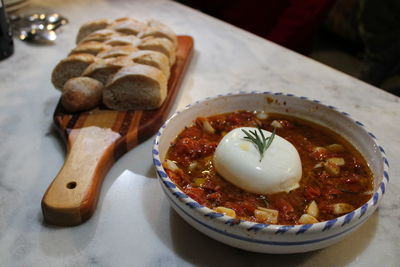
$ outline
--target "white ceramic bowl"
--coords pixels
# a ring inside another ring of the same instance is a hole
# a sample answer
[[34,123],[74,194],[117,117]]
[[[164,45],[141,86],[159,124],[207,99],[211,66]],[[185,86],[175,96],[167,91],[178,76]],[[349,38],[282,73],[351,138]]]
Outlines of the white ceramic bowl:
[[[263,92],[264,93],[253,92],[249,93],[230,94],[200,101],[186,107],[181,111],[175,113],[161,128],[157,134],[152,152],[154,164],[163,190],[172,206],[180,216],[195,228],[214,239],[235,247],[250,251],[266,253],[299,253],[319,249],[334,244],[363,224],[376,209],[385,191],[386,184],[389,180],[388,171],[388,162],[383,148],[376,143],[376,137],[365,129],[362,123],[351,119],[348,113],[338,111],[335,107],[322,105],[318,100],[310,100],[305,97],[297,97],[290,94]],[[315,122],[338,133],[348,140],[362,153],[374,175],[374,193],[370,200],[359,208],[349,213],[335,219],[314,224],[297,225],[293,226],[260,224],[247,221],[242,221],[238,223],[230,217],[225,216],[199,204],[181,191],[167,175],[162,165],[167,151],[170,145],[179,133],[196,118],[200,116],[206,117],[212,115],[236,111],[239,110],[263,110],[267,112],[287,114]]]

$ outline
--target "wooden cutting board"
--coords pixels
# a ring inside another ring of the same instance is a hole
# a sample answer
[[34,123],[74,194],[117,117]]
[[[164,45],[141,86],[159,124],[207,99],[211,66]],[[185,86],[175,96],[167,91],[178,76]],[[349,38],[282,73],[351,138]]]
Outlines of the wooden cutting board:
[[[59,102],[54,114],[54,124],[65,141],[67,148],[67,155],[63,166],[47,190],[42,200],[42,211],[46,222],[51,224],[67,226],[79,225],[91,217],[95,210],[99,196],[103,179],[114,162],[126,152],[155,134],[167,117],[175,99],[193,50],[193,39],[189,36],[178,36],[178,45],[176,55],[176,62],[172,68],[168,84],[168,92],[166,100],[160,108],[152,111],[118,111],[101,108],[79,113],[68,113]],[[142,159],[145,161],[150,159]]]

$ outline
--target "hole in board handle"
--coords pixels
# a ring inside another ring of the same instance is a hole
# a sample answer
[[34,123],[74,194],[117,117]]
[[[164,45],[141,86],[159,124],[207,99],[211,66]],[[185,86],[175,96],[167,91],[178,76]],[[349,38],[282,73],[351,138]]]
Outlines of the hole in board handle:
[[74,189],[77,185],[78,184],[74,181],[70,182],[65,186],[69,189]]

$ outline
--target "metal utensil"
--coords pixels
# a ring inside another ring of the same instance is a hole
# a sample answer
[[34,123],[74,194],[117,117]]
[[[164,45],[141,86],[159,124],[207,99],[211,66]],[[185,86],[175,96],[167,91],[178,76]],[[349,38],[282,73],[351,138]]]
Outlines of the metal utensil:
[[40,43],[50,43],[54,42],[57,38],[57,36],[56,32],[52,30],[42,29],[33,29],[29,31],[21,31],[19,36],[18,36],[21,40],[26,41]]
[[57,13],[49,14],[38,13],[25,16],[15,16],[11,17],[12,24],[14,29],[14,33],[20,40],[32,42],[37,43],[52,43],[57,39],[57,35],[56,30],[63,25],[67,24],[68,20],[64,17]]

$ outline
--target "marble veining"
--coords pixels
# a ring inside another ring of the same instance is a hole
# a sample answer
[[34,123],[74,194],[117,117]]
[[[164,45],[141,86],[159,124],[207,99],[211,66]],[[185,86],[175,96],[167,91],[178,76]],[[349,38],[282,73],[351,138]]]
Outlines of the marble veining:
[[[400,255],[398,251],[400,236],[400,181],[399,177],[400,145],[400,98],[389,94],[335,70],[239,29],[174,2],[162,0],[135,1],[121,0],[66,1],[32,0],[22,12],[57,11],[71,20],[63,29],[56,44],[48,46],[31,45],[15,39],[15,54],[0,64],[0,266],[247,266],[264,266],[267,261],[272,266],[398,266]],[[52,69],[74,46],[76,32],[81,24],[90,19],[106,17],[115,18],[123,16],[159,19],[172,27],[177,33],[192,35],[195,40],[195,52],[174,108],[179,109],[197,100],[210,96],[241,91],[268,91],[288,93],[320,100],[352,115],[376,135],[380,144],[384,147],[391,166],[389,175],[391,179],[379,208],[363,226],[343,241],[331,247],[316,252],[294,255],[267,255],[245,252],[214,241],[190,227],[171,209],[156,179],[151,160],[152,140],[148,140],[126,154],[115,164],[106,177],[97,211],[90,221],[80,226],[68,228],[50,226],[43,223],[40,202],[45,190],[62,165],[65,155],[65,147],[52,128],[52,115],[60,94],[49,82]]]

